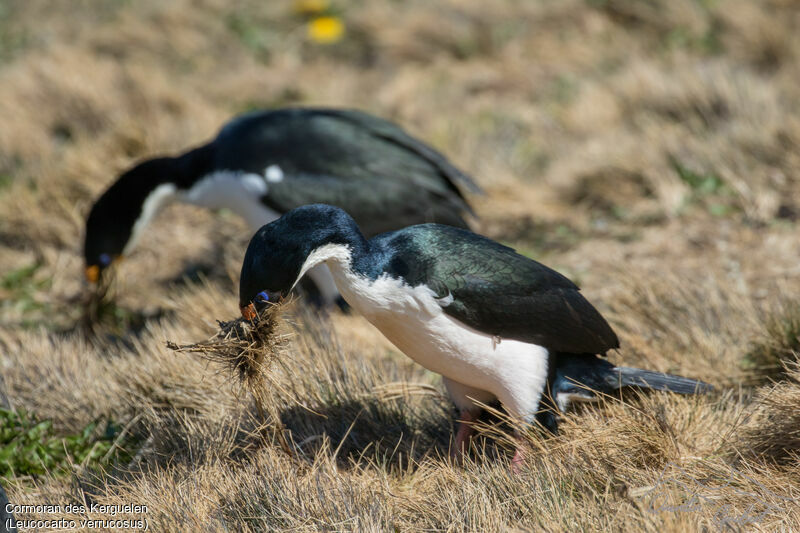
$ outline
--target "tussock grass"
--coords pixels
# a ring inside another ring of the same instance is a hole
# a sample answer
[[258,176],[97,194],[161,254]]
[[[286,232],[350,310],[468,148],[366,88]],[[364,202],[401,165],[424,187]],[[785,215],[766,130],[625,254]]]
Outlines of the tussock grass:
[[[152,531],[360,530],[587,531],[799,530],[797,322],[793,295],[798,294],[800,123],[795,115],[800,73],[797,9],[792,2],[596,1],[528,2],[336,2],[335,11],[347,28],[344,41],[326,48],[306,39],[305,20],[280,3],[171,2],[5,3],[0,30],[0,265],[0,398],[5,409],[28,412],[49,426],[48,442],[80,434],[96,420],[113,420],[125,434],[102,469],[80,469],[66,457],[59,468],[1,480],[14,504],[83,502],[146,504]],[[250,232],[235,216],[176,205],[161,214],[119,268],[109,292],[87,306],[81,255],[83,223],[91,202],[123,169],[142,158],[184,149],[208,139],[233,112],[286,103],[359,107],[398,121],[475,175],[488,194],[474,200],[480,219],[474,227],[571,276],[611,322],[623,342],[612,361],[699,378],[715,385],[715,394],[695,398],[656,394],[609,397],[566,414],[558,437],[525,434],[530,458],[521,476],[508,471],[510,421],[488,416],[463,467],[448,460],[455,415],[438,378],[409,361],[360,317],[317,314],[298,305],[277,332],[291,336],[271,365],[272,353],[233,336],[202,345],[200,358],[168,349],[164,341],[207,339],[220,330],[213,317],[236,315],[238,273]]]
[[760,457],[770,461],[796,468],[800,459],[797,454],[800,449],[800,434],[797,405],[800,400],[800,370],[796,361],[786,364],[786,380],[759,390],[756,397],[757,410],[748,426],[740,437],[739,450],[742,455]]
[[762,332],[758,339],[754,341],[747,355],[746,363],[752,367],[754,371],[766,377],[783,375],[787,368],[786,364],[797,364],[800,351],[800,307],[794,302],[781,302],[768,313],[764,321]]

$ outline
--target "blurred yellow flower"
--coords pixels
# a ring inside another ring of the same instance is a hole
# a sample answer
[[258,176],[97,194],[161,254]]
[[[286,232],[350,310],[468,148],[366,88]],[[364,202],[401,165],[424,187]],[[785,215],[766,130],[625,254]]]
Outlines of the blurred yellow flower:
[[328,10],[330,6],[329,0],[294,0],[292,8],[295,13],[305,15],[313,15],[322,13]]
[[311,20],[308,25],[308,35],[310,39],[318,43],[325,44],[335,43],[341,39],[344,34],[345,28],[343,22],[338,17],[332,16],[322,16]]

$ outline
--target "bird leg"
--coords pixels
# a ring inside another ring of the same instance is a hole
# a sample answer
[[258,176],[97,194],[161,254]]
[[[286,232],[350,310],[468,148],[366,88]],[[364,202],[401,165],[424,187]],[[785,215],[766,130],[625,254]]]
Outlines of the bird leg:
[[[541,410],[536,413],[535,419],[535,423],[552,435],[558,435],[558,420],[557,411],[549,389],[542,398],[540,404]],[[516,444],[514,456],[511,461],[511,470],[513,474],[520,474],[528,454],[525,447],[525,442],[522,431],[517,430],[514,435],[514,440]]]
[[520,436],[515,436],[516,446],[514,455],[511,461],[511,466],[510,466],[512,474],[521,474],[523,466],[526,459],[527,453],[524,447],[523,440]]
[[450,456],[460,464],[464,455],[469,448],[471,438],[475,431],[472,423],[476,421],[479,416],[466,409],[461,409],[459,413],[458,427],[455,438],[454,446],[451,450]]

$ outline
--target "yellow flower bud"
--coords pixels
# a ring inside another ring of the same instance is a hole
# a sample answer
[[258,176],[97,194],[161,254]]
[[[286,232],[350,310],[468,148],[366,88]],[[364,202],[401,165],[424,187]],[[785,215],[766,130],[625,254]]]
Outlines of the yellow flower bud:
[[329,44],[334,43],[340,40],[344,34],[345,28],[343,22],[338,17],[330,16],[317,17],[308,23],[308,35],[310,39],[318,43],[325,44]]

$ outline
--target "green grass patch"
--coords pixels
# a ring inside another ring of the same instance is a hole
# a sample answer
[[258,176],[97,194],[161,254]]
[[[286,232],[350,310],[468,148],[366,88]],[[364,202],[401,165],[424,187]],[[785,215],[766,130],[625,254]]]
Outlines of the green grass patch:
[[0,193],[4,192],[4,191],[10,187],[13,182],[13,177],[8,174],[0,174]]
[[45,278],[37,277],[37,273],[42,266],[38,262],[29,265],[13,270],[0,277],[0,290],[3,294],[3,306],[14,306],[16,311],[23,315],[33,312],[44,310],[48,305],[36,299],[37,292],[48,289],[53,281],[50,277]]
[[666,48],[671,49],[686,49],[702,55],[718,55],[724,51],[720,35],[721,31],[720,25],[714,21],[711,21],[707,30],[699,34],[684,26],[678,26],[669,31],[666,35],[664,41]]
[[698,173],[676,160],[672,160],[672,165],[680,179],[692,189],[696,193],[700,195],[716,194],[725,190],[726,186],[722,179],[712,173]]
[[718,217],[728,217],[742,210],[736,205],[731,203],[734,193],[724,180],[714,173],[695,170],[672,157],[671,162],[673,168],[680,179],[690,188],[690,192],[684,200],[684,207],[694,204],[703,206],[711,215]]
[[14,12],[13,6],[5,2],[0,1],[0,63],[9,63],[31,45],[32,37],[28,29],[19,25],[11,23]]
[[278,42],[279,38],[275,32],[265,24],[257,20],[249,13],[234,12],[228,15],[224,21],[228,29],[239,41],[246,49],[248,49],[257,60],[264,63],[268,63],[271,57],[271,50]]
[[119,458],[129,458],[130,454],[119,445],[124,436],[121,427],[109,421],[101,428],[100,422],[92,422],[76,434],[59,435],[54,431],[52,421],[37,419],[34,415],[23,410],[14,410],[0,409],[0,477],[5,478],[25,476],[38,476],[46,474],[66,474],[72,471],[72,465],[80,465],[95,471]]

